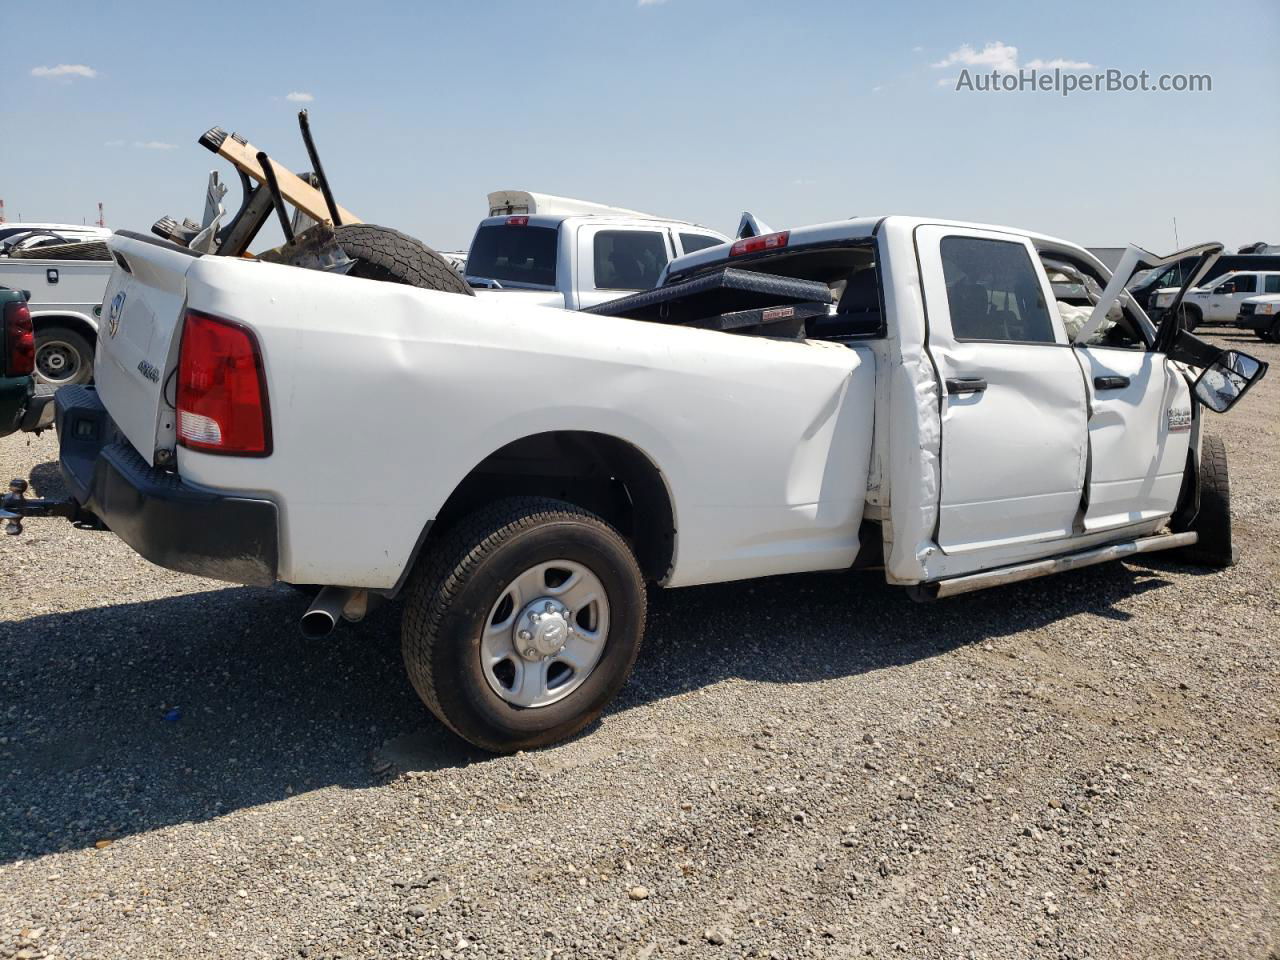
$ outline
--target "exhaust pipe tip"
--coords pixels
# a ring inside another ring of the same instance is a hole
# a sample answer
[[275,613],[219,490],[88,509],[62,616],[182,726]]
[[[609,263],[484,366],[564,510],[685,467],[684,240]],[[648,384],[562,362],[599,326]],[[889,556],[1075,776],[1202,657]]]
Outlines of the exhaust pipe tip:
[[302,617],[300,621],[300,627],[303,637],[307,639],[318,639],[326,636],[333,631],[336,625],[336,618],[327,610],[313,608],[308,610]]
[[326,586],[317,595],[300,620],[301,633],[308,639],[317,639],[328,635],[335,627],[341,617],[353,622],[363,619],[368,602],[368,591],[356,588]]

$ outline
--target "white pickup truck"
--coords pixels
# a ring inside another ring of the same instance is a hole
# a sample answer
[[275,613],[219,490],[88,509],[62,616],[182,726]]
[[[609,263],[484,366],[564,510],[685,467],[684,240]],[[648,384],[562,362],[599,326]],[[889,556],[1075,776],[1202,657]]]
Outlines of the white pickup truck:
[[[1209,284],[1188,289],[1181,303],[1187,327],[1193,329],[1201,323],[1230,323],[1236,319],[1244,301],[1260,294],[1280,293],[1280,270],[1237,270],[1219,276]],[[1157,310],[1167,309],[1179,290],[1175,288],[1160,288],[1155,294],[1154,305]]]
[[[1265,363],[1197,340],[1172,316],[1157,329],[1122,289],[1129,272],[1148,258],[1132,247],[1114,277],[1082,247],[1018,229],[896,216],[833,222],[721,244],[672,261],[658,288],[583,312],[418,288],[191,250],[124,232],[109,241],[118,266],[107,291],[108,314],[97,354],[97,386],[60,389],[56,417],[69,502],[26,501],[20,482],[2,504],[11,527],[42,513],[98,518],[143,556],[170,568],[246,584],[326,585],[303,618],[304,631],[316,636],[383,597],[403,600],[403,654],[415,689],[444,724],[472,743],[497,752],[546,745],[576,733],[597,717],[627,678],[644,635],[646,584],[667,588],[793,573],[874,567],[922,601],[1169,547],[1191,563],[1228,564],[1233,559],[1224,449],[1205,433],[1205,409],[1224,413],[1266,370]],[[1049,271],[1087,288],[1096,306],[1069,339],[1051,291]]]
[[91,381],[94,349],[104,291],[113,266],[103,242],[111,234],[107,229],[56,225],[22,225],[27,228],[0,238],[0,287],[27,290],[36,339],[36,376],[39,381],[54,387]]
[[479,223],[466,259],[466,276],[481,296],[499,294],[509,300],[517,296],[529,302],[579,310],[655,286],[669,262],[674,258],[726,242],[728,237],[700,225],[585,201],[523,191],[498,191],[488,194],[490,216]]

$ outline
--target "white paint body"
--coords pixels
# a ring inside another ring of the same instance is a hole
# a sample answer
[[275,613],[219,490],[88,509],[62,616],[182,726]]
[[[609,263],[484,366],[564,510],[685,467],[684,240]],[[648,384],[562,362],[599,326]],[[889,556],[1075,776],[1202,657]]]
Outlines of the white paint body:
[[[1193,305],[1201,312],[1203,320],[1209,322],[1230,322],[1236,318],[1244,301],[1260,294],[1280,292],[1280,271],[1245,270],[1229,272],[1218,277],[1206,286],[1189,288],[1183,299],[1184,304]],[[1156,292],[1155,306],[1162,308],[1169,307],[1178,288],[1162,288]]]
[[[103,301],[103,294],[115,266],[109,261],[0,258],[0,286],[30,291],[30,312],[38,330],[44,321],[59,318],[72,318],[80,321],[96,332],[98,325],[97,309]],[[56,271],[57,281],[52,282],[50,271]]]
[[[132,275],[117,270],[105,297],[127,294],[118,334],[98,345],[98,390],[110,414],[145,459],[174,446],[173,413],[157,385],[137,373],[141,360],[166,373],[176,366],[181,312],[184,306],[242,323],[254,330],[264,355],[274,448],[266,459],[227,457],[177,447],[177,469],[186,482],[209,489],[270,498],[280,506],[280,577],[286,581],[390,589],[406,570],[419,537],[470,470],[505,444],[548,431],[591,431],[619,438],[643,453],[661,474],[673,504],[676,543],[669,587],[851,566],[864,517],[882,525],[887,579],[910,585],[1151,534],[1172,514],[1198,426],[1170,431],[1168,410],[1193,409],[1185,377],[1161,354],[1070,345],[1054,307],[1055,344],[958,342],[951,334],[937,251],[941,236],[993,237],[1105,268],[1081,247],[1007,228],[893,217],[836,222],[792,231],[792,245],[829,240],[873,245],[880,272],[887,335],[853,344],[774,340],[548,309],[517,296],[464,297],[232,258],[195,257],[121,236],[110,242],[133,266]],[[945,379],[985,375],[991,386],[977,398],[948,396]],[[1088,385],[1101,374],[1130,376],[1130,386],[1111,396]],[[683,258],[682,265],[724,259],[720,247]],[[1053,305],[1048,279],[1036,260],[1044,297]],[[1089,510],[1077,517],[1087,486]]]

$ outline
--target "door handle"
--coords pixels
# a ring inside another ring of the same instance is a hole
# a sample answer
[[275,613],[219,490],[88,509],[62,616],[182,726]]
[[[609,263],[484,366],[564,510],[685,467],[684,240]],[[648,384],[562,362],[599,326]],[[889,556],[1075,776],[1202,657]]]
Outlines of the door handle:
[[958,395],[984,392],[987,388],[987,381],[983,378],[948,378],[945,382],[948,395]]
[[1094,378],[1094,386],[1096,390],[1114,390],[1126,388],[1130,386],[1130,378],[1126,376],[1099,376]]

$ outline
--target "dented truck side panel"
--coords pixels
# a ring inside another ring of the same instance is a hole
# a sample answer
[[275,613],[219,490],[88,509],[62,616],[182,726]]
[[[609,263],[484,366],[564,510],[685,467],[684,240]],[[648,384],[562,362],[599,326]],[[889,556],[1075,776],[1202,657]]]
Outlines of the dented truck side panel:
[[[498,299],[470,298],[266,264],[207,257],[194,262],[187,275],[187,307],[251,326],[263,346],[275,448],[266,459],[230,458],[178,448],[178,471],[189,483],[268,497],[281,505],[281,579],[387,589],[398,581],[422,532],[465,476],[487,457],[513,441],[551,431],[585,431],[619,438],[643,453],[662,472],[675,513],[675,555],[670,586],[850,566],[858,549],[871,446],[876,372],[872,351],[814,342],[787,342],[547,309]],[[333,549],[334,529],[341,529],[342,550]],[[367,475],[353,469],[353,464],[374,465]]]

